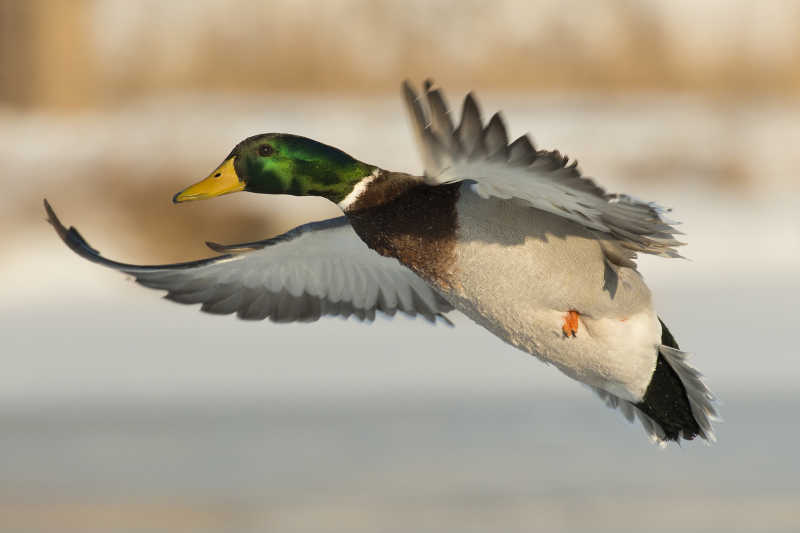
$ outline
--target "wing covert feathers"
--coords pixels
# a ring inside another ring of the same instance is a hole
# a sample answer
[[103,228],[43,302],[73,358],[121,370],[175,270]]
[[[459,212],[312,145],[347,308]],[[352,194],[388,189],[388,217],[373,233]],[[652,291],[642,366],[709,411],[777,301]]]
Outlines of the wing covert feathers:
[[643,202],[627,195],[609,194],[590,179],[581,175],[576,162],[556,151],[537,150],[526,134],[509,143],[507,129],[501,115],[496,112],[485,126],[475,96],[470,92],[465,98],[458,127],[454,127],[454,118],[448,107],[442,91],[426,80],[421,98],[407,81],[403,85],[403,93],[424,165],[426,182],[431,185],[468,181],[476,193],[485,198],[513,199],[577,222],[602,234],[630,252],[618,251],[611,254],[610,261],[619,258],[627,267],[633,262],[623,259],[638,252],[668,257],[680,257],[675,248],[683,244],[673,237],[680,233],[673,226],[674,222],[663,218],[664,209],[653,203]]
[[45,199],[44,204],[50,223],[69,248],[85,259],[131,275],[140,285],[166,291],[166,298],[180,303],[201,305],[201,311],[217,314],[236,313],[239,318],[254,320],[268,319],[274,322],[314,321],[325,315],[348,317],[371,321],[378,311],[392,317],[397,311],[412,316],[420,315],[434,323],[438,317],[449,323],[444,316],[453,307],[420,278],[393,258],[384,257],[371,250],[359,239],[344,217],[306,224],[277,237],[261,241],[226,246],[207,243],[214,250],[225,254],[192,262],[153,266],[124,264],[104,258],[96,249],[92,248],[74,227],[66,228]]

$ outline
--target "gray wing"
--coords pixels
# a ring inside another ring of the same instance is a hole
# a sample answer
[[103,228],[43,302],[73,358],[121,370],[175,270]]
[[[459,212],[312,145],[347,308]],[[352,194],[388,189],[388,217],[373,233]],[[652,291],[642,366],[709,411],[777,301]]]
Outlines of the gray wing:
[[476,100],[471,92],[465,98],[460,124],[455,128],[442,92],[427,81],[423,97],[419,97],[408,82],[403,83],[403,91],[425,167],[425,177],[428,184],[435,185],[468,180],[473,182],[472,189],[483,198],[512,199],[566,218],[605,234],[627,250],[629,259],[636,251],[670,257],[680,257],[674,248],[682,244],[673,237],[679,233],[662,215],[666,210],[653,203],[642,202],[626,195],[608,194],[590,179],[581,175],[576,162],[570,164],[568,158],[557,151],[537,151],[526,134],[509,144],[505,124],[498,112],[484,125]]
[[64,242],[75,252],[86,259],[131,275],[143,286],[167,291],[166,298],[184,304],[202,304],[202,311],[218,314],[236,313],[239,318],[256,320],[269,319],[274,322],[314,321],[325,315],[353,316],[361,320],[374,320],[376,310],[391,316],[398,311],[411,316],[420,315],[432,322],[453,308],[445,300],[421,279],[395,259],[382,256],[370,249],[358,238],[345,217],[302,225],[280,236],[262,241],[230,246],[207,243],[213,250],[226,253],[219,256],[191,262],[154,266],[124,264],[107,259],[89,245],[75,228],[63,226],[46,200],[44,204],[50,222]]

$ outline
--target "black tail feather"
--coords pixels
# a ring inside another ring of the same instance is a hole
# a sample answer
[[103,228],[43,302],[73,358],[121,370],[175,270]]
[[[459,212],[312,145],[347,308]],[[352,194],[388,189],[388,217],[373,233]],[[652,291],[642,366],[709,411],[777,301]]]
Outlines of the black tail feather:
[[[681,437],[687,440],[691,440],[703,433],[694,417],[686,389],[679,376],[663,355],[659,352],[655,370],[641,402],[635,404],[637,408],[662,427],[666,440],[678,441]],[[679,346],[665,324],[659,318],[662,328],[662,344],[678,350]]]

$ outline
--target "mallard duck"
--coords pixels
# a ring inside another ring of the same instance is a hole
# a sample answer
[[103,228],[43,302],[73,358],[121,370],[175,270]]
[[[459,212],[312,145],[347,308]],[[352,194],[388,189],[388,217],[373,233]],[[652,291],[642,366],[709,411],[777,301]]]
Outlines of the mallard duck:
[[651,439],[660,444],[698,437],[713,442],[712,421],[716,419],[714,398],[653,308],[651,294],[634,262],[637,252],[677,258],[677,231],[659,206],[619,194],[608,194],[557,151],[538,151],[526,134],[510,143],[502,117],[495,113],[486,125],[473,94],[466,95],[459,124],[455,127],[442,92],[426,81],[421,98],[407,81],[402,91],[425,166],[421,176],[389,171],[363,162],[334,147],[296,135],[273,133],[256,135],[241,141],[208,177],[174,195],[175,204],[237,192],[322,196],[340,207],[344,216],[302,225],[282,235],[262,241],[229,245],[207,244],[221,255],[197,261],[157,266],[122,264],[102,257],[74,228],[65,229],[45,199],[49,220],[65,243],[83,258],[132,275],[141,285],[167,291],[166,297],[179,303],[202,304],[202,311],[277,322],[314,321],[325,315],[351,316],[371,321],[377,313],[419,315],[432,322],[446,320],[445,314],[456,309],[508,343],[560,369],[564,374],[593,388],[608,405],[619,409],[631,421],[637,416]]

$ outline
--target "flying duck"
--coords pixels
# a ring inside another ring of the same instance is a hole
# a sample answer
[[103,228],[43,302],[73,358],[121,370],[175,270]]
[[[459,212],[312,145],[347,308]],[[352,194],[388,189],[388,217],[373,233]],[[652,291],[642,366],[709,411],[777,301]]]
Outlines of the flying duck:
[[336,315],[371,321],[377,313],[419,315],[432,322],[448,321],[444,314],[458,310],[509,344],[559,368],[564,374],[591,387],[610,407],[618,408],[630,422],[637,416],[650,438],[659,444],[698,437],[713,442],[712,421],[716,420],[715,399],[652,306],[651,294],[634,262],[637,252],[678,258],[675,223],[664,218],[665,209],[622,194],[608,194],[557,151],[538,151],[526,134],[510,143],[500,113],[484,123],[475,96],[467,94],[457,127],[441,90],[426,81],[421,98],[407,81],[402,91],[425,168],[422,176],[389,171],[356,159],[334,147],[304,137],[278,133],[259,134],[241,141],[208,177],[176,194],[172,201],[179,203],[237,192],[321,196],[339,205],[344,216],[302,225],[282,235],[261,241],[229,245],[207,244],[218,256],[196,261],[158,266],[123,264],[102,257],[74,227],[66,229],[45,199],[47,217],[63,241],[81,257],[131,275],[143,286],[166,291],[166,298],[184,304],[202,304],[202,311],[275,322],[314,321],[323,316]]

